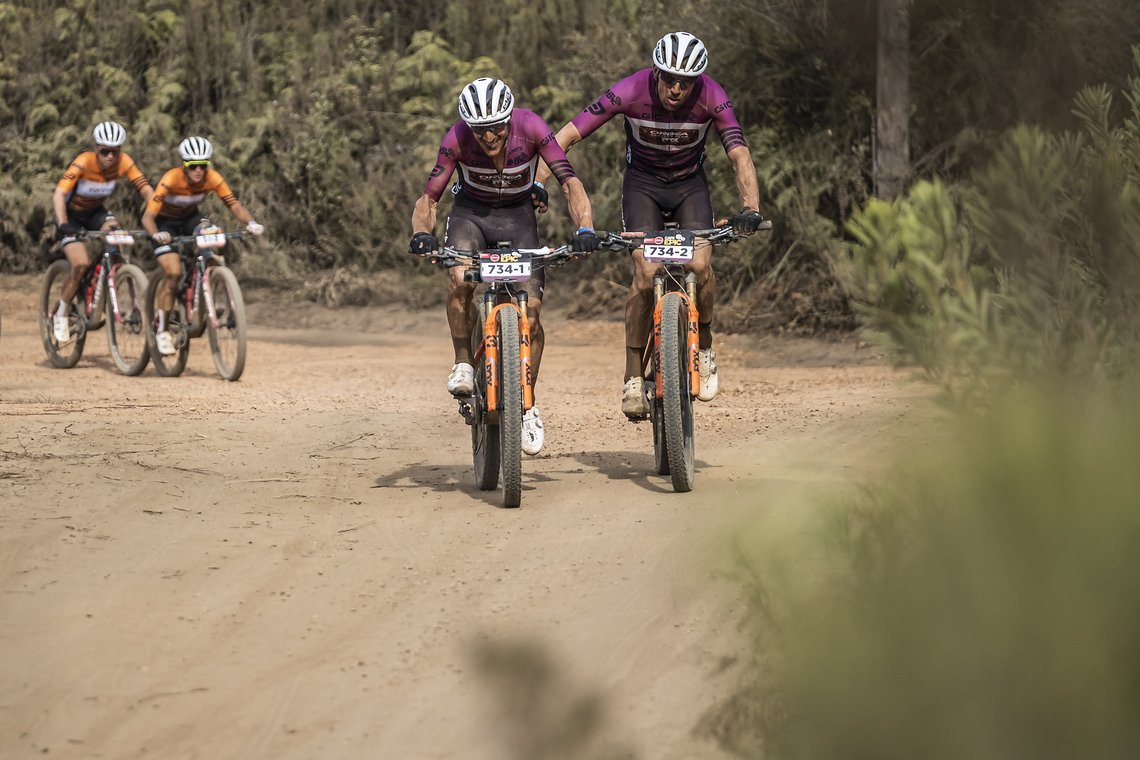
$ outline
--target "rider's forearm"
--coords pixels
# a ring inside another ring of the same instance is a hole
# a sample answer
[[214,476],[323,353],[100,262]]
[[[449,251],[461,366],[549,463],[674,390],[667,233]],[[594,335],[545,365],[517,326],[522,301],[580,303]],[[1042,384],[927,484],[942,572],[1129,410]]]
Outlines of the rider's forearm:
[[235,201],[230,210],[239,221],[244,224],[253,220],[253,218],[249,211],[238,201]]
[[434,233],[436,222],[436,216],[437,202],[429,196],[425,194],[418,199],[415,205],[412,217],[413,234],[419,232]]
[[573,219],[579,228],[593,228],[592,209],[590,201],[582,183],[577,177],[572,177],[562,186],[567,198],[567,204]]
[[56,223],[62,224],[67,222],[66,194],[58,188],[53,193],[53,209],[55,216]]
[[141,223],[148,233],[152,236],[158,233],[157,225],[155,219],[155,214],[148,211],[142,215]]
[[760,210],[758,183],[756,172],[748,148],[743,146],[739,146],[728,152],[728,156],[732,162],[735,172],[737,188],[740,196],[743,209]]

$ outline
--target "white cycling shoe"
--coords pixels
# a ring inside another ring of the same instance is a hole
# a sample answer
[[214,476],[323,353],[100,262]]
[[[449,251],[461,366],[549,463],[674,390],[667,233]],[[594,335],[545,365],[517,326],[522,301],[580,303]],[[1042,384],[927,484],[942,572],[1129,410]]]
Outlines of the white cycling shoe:
[[644,379],[640,377],[633,377],[626,381],[623,387],[621,405],[622,411],[630,420],[638,420],[643,419],[649,415],[650,409],[644,386]]
[[715,359],[715,351],[710,348],[698,350],[698,358],[700,381],[698,397],[700,401],[707,402],[713,400],[717,395],[719,384]]
[[156,346],[160,354],[167,356],[175,354],[176,350],[172,336],[169,331],[162,331],[156,334]]
[[524,414],[522,426],[522,450],[529,455],[537,455],[544,446],[544,426],[539,414],[538,406],[534,406]]
[[469,396],[473,394],[474,390],[474,369],[472,365],[467,363],[457,363],[453,367],[447,381],[447,389],[450,394],[454,396]]
[[57,344],[62,345],[69,343],[71,339],[68,316],[66,310],[58,309],[53,318],[53,333]]

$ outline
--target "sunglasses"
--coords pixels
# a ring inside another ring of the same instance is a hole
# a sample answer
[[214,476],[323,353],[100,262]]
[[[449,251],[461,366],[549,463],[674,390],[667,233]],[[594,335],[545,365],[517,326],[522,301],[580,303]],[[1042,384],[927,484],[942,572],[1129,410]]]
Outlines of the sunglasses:
[[692,87],[696,81],[696,77],[681,77],[666,73],[659,73],[660,80],[668,90],[678,85],[682,90],[686,90]]
[[498,124],[490,125],[486,125],[478,128],[477,134],[483,135],[490,133],[496,136],[501,136],[507,133],[509,126],[509,121]]
[[189,170],[196,169],[205,169],[209,167],[210,163],[209,161],[188,161],[184,163],[184,167]]
[[116,156],[120,154],[120,150],[115,148],[98,148],[97,151],[98,155],[106,157],[109,156]]

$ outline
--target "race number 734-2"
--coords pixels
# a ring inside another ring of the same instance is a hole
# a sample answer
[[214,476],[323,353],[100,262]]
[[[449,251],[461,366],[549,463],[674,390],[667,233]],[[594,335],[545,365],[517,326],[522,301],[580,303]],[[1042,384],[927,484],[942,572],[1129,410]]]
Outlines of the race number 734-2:
[[692,261],[693,257],[695,238],[691,230],[668,230],[647,233],[643,239],[643,255],[646,261],[680,263]]

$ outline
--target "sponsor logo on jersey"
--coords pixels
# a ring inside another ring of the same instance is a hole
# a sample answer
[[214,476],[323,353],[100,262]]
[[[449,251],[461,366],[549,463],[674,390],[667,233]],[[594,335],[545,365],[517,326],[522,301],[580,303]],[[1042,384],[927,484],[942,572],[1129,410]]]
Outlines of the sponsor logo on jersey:
[[105,198],[110,196],[113,192],[116,186],[116,181],[104,182],[99,182],[83,179],[76,184],[75,193],[80,196],[91,198]]
[[694,129],[659,127],[639,124],[638,133],[641,142],[650,145],[665,146],[672,147],[693,144],[700,138],[699,130]]
[[604,94],[611,104],[612,104],[616,107],[620,107],[622,104],[622,99],[614,93],[612,89],[607,89]]
[[594,102],[586,109],[591,115],[599,116],[605,113],[606,111],[605,107],[599,102]]

